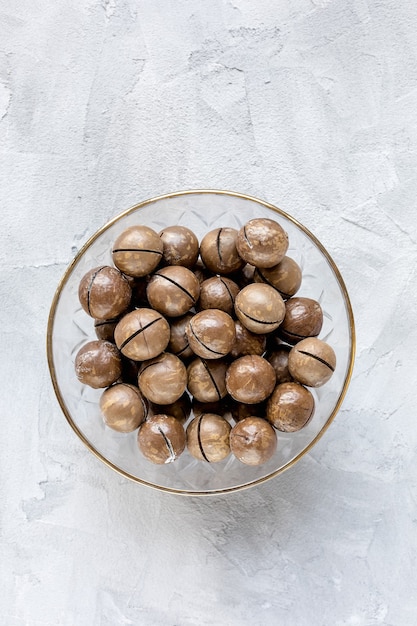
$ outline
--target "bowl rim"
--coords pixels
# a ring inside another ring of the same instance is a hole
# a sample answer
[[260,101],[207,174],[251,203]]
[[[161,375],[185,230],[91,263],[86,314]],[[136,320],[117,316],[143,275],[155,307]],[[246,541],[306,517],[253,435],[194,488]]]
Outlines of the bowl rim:
[[[46,344],[47,360],[53,388],[60,407],[67,421],[74,432],[94,456],[123,477],[156,490],[179,495],[192,496],[201,496],[220,495],[244,490],[263,483],[277,476],[295,465],[304,455],[308,453],[324,434],[332,423],[344,400],[352,377],[356,348],[356,337],[353,310],[345,283],[339,270],[329,253],[323,245],[312,232],[295,218],[273,204],[253,196],[235,191],[215,189],[187,189],[159,195],[142,201],[131,206],[109,220],[94,233],[83,245],[70,262],[60,280],[53,296],[47,323]],[[349,322],[350,340],[350,351],[348,367],[341,391],[335,406],[322,428],[306,447],[298,454],[284,465],[265,476],[243,484],[231,487],[200,491],[193,491],[158,485],[138,477],[117,466],[96,449],[75,423],[66,405],[57,380],[53,355],[53,333],[56,311],[61,294],[75,266],[90,246],[109,228],[124,217],[152,203],[165,199],[196,194],[230,196],[257,203],[285,218],[291,222],[309,237],[326,258],[335,275],[343,296]]]

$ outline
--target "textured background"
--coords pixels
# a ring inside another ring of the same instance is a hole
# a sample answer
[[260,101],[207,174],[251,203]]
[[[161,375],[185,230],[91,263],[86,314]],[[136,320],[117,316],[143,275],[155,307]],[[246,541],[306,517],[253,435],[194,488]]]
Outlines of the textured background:
[[[0,623],[9,626],[112,626],[122,624],[146,626],[411,626],[416,620],[417,531],[416,412],[415,404],[417,280],[416,276],[417,4],[395,0],[159,0],[58,0],[50,2],[0,0],[0,203],[1,209],[0,324],[2,336],[1,380],[0,497],[1,502]],[[293,214],[319,237],[339,265],[350,292],[357,322],[358,346],[355,373],[344,406],[324,438],[293,468],[268,484],[226,497],[200,499],[169,496],[126,481],[96,460],[73,434],[62,415],[51,388],[45,354],[45,334],[50,302],[59,280],[74,253],[102,223],[134,203],[160,193],[195,187],[232,189],[261,197]]]

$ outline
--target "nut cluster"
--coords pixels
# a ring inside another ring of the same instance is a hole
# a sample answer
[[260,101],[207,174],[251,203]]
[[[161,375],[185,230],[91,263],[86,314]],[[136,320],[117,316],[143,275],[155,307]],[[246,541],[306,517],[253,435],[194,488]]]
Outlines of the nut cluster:
[[112,253],[113,265],[92,268],[82,279],[79,286],[79,300],[84,311],[93,319],[96,338],[82,346],[75,357],[75,373],[81,383],[103,390],[99,404],[104,423],[110,428],[123,433],[137,431],[138,448],[146,459],[159,465],[175,461],[186,449],[194,458],[204,462],[219,462],[232,454],[244,464],[259,465],[269,461],[277,447],[277,431],[290,433],[302,429],[313,416],[316,404],[309,388],[319,387],[329,380],[336,366],[336,356],[331,346],[318,338],[323,325],[323,312],[318,301],[297,295],[302,283],[302,272],[295,260],[287,256],[288,236],[281,226],[271,218],[250,219],[240,230],[228,227],[212,229],[199,241],[191,230],[183,226],[169,226],[158,233],[145,225],[134,225],[122,232],[114,242]]

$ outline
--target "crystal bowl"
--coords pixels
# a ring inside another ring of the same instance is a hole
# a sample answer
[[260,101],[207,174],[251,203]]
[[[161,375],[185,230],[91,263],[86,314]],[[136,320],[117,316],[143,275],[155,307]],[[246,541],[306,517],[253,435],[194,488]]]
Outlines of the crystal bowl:
[[[284,211],[264,201],[235,192],[211,190],[192,190],[172,193],[141,202],[120,214],[103,226],[88,240],[69,265],[58,286],[51,305],[47,333],[47,356],[53,386],[62,411],[73,430],[90,451],[109,467],[129,479],[162,491],[186,495],[203,495],[227,493],[253,486],[276,476],[296,463],[324,434],[340,408],[351,378],[355,348],[354,318],[348,294],[340,273],[326,249],[308,229]],[[256,467],[243,464],[232,455],[218,463],[198,462],[186,451],[173,463],[166,465],[153,465],[141,455],[137,446],[137,432],[119,433],[107,427],[101,417],[98,401],[102,391],[82,385],[75,376],[74,361],[79,348],[88,341],[96,338],[93,321],[81,308],[78,297],[78,284],[86,272],[99,265],[112,265],[111,251],[113,241],[125,229],[134,224],[145,224],[158,232],[168,225],[184,225],[192,229],[200,240],[211,229],[227,226],[239,229],[249,219],[265,217],[277,220],[288,233],[290,245],[287,254],[297,261],[303,272],[302,283],[297,295],[313,298],[320,302],[324,316],[323,328],[319,336],[333,347],[337,358],[337,367],[331,379],[321,387],[312,390],[316,405],[314,416],[304,428],[294,433],[278,433],[278,445],[275,455],[265,464]]]

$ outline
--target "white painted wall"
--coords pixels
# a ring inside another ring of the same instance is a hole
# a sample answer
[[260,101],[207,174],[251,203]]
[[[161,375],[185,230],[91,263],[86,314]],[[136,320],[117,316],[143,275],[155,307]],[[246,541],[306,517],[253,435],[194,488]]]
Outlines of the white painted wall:
[[[416,622],[417,484],[416,462],[417,438],[415,398],[417,331],[416,157],[417,145],[417,3],[394,0],[106,0],[0,1],[0,327],[2,331],[0,480],[0,623],[9,626],[113,626],[121,624],[148,626],[410,626]],[[358,352],[353,380],[343,408],[323,440],[291,470],[261,487],[223,498],[189,499],[164,495],[123,480],[96,460],[75,437],[62,416],[50,384],[45,355],[45,331],[51,299],[60,278],[76,250],[105,221],[136,202],[169,191],[197,187],[230,189],[255,195],[280,206],[315,232],[339,265],[351,295],[358,330]]]

